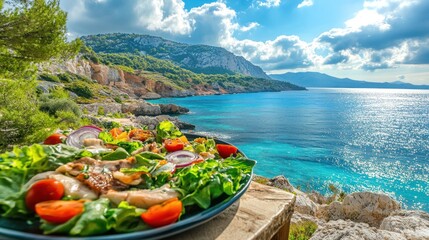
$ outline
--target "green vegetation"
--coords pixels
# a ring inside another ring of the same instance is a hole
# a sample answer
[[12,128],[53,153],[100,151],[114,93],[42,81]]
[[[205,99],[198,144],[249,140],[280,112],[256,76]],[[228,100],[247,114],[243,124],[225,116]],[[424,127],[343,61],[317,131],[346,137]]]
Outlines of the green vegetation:
[[342,202],[347,195],[346,193],[338,188],[333,184],[332,183],[328,185],[328,189],[332,192],[333,195],[330,197],[328,198],[331,199],[332,201],[336,200]]
[[[26,144],[43,141],[47,136],[59,127],[64,128],[76,126],[82,123],[77,105],[68,99],[69,95],[62,87],[52,88],[50,93],[42,94],[42,90],[37,89],[35,64],[52,59],[65,58],[75,55],[81,46],[80,39],[71,43],[66,43],[66,13],[60,9],[58,0],[35,0],[31,1],[13,0],[8,1],[8,9],[4,8],[4,0],[0,0],[0,103],[0,150],[4,150],[12,145]],[[44,73],[39,75],[39,79],[58,83],[62,81],[58,76]]]
[[305,222],[293,223],[290,225],[289,240],[306,240],[310,239],[313,234],[317,229],[317,225],[313,222],[307,221],[303,221]]
[[34,64],[48,60],[52,58],[58,58],[64,56],[76,54],[81,45],[81,41],[77,40],[70,44],[66,42],[66,13],[59,8],[59,0],[36,0],[30,1],[14,0],[8,1],[10,8],[4,8],[4,0],[0,0],[0,76],[7,78],[27,78],[33,76],[35,71]]
[[[290,89],[303,89],[286,82],[252,77],[239,74],[232,75],[228,74],[198,74],[180,67],[169,61],[159,59],[146,55],[138,53],[102,53],[94,54],[100,62],[107,65],[116,66],[122,69],[125,67],[141,71],[140,75],[147,77],[147,78],[159,81],[178,89],[191,89],[196,87],[196,85],[209,89],[221,87],[230,92],[245,92],[268,91],[280,91]],[[153,73],[158,73],[165,78],[158,77]]]
[[91,88],[88,83],[86,83],[81,81],[79,82],[74,82],[66,87],[66,89],[73,92],[77,95],[81,97],[89,99],[94,97],[94,93],[92,92]]
[[46,113],[39,110],[39,103],[36,92],[36,86],[35,82],[18,81],[8,80],[0,80],[0,102],[2,103],[0,106],[0,149],[5,149],[10,144],[22,144],[42,141],[49,133],[56,129],[51,129],[55,120],[54,118]]

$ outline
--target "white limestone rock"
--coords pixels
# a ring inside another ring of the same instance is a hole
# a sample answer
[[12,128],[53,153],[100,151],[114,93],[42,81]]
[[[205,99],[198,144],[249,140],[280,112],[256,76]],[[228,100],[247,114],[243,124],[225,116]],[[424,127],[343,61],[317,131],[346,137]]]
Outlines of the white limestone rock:
[[393,213],[382,221],[379,229],[400,233],[404,235],[407,239],[412,240],[429,240],[429,213],[421,211],[400,210]]
[[385,194],[366,192],[358,192],[347,195],[344,199],[342,203],[338,202],[334,202],[329,205],[325,205],[321,206],[315,215],[326,220],[349,219],[354,221],[367,223],[371,226],[376,227],[380,226],[382,221],[393,212],[401,208],[399,203]]
[[310,239],[311,240],[370,240],[405,240],[406,238],[401,234],[396,232],[392,232],[384,230],[380,230],[376,228],[372,227],[365,223],[359,223],[353,222],[349,220],[334,220],[336,221],[331,221],[319,227]]

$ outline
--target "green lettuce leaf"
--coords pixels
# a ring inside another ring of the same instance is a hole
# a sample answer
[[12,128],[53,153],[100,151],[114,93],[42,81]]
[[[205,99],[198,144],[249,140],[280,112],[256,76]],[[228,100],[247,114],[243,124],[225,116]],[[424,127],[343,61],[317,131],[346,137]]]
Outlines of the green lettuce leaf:
[[33,144],[35,145],[20,147],[14,147],[12,151],[0,154],[0,215],[3,217],[23,217],[29,213],[25,206],[24,198],[26,189],[23,189],[24,184],[32,177],[37,174],[42,172],[54,170],[59,166],[63,164],[74,160],[83,156],[90,156],[91,153],[69,146],[63,144],[53,145],[45,145]]
[[175,175],[176,179],[172,186],[181,193],[184,206],[196,205],[201,208],[206,209],[210,207],[212,201],[224,194],[228,196],[234,195],[249,179],[253,167],[256,162],[239,157],[240,158],[229,158],[224,161],[220,161],[212,159],[206,160],[205,162],[193,165],[182,169],[178,169]]
[[163,121],[158,124],[156,129],[157,133],[156,140],[158,143],[161,143],[163,139],[169,139],[167,138],[173,139],[177,138],[183,135],[183,134],[171,121],[165,120],[167,121]]

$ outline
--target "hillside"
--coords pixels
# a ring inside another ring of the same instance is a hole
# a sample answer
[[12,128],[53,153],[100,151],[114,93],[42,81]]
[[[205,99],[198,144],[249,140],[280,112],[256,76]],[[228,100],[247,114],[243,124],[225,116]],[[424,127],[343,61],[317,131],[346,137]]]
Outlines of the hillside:
[[250,76],[269,79],[269,76],[259,67],[254,65],[240,56],[236,56],[232,53],[222,48],[204,45],[192,45],[170,41],[162,38],[148,35],[128,34],[123,34],[118,33],[114,34],[107,34],[91,35],[80,38],[97,53],[140,53],[158,58],[158,59],[169,60],[183,68],[190,70],[196,73],[215,74],[232,74],[237,73]]
[[359,80],[355,80],[347,78],[337,78],[326,74],[315,72],[301,72],[295,73],[289,72],[282,74],[273,74],[269,75],[274,79],[285,81],[301,86],[308,87],[316,87],[339,88],[384,88],[407,89],[429,89],[429,85],[415,85],[398,81],[394,82],[371,82]]

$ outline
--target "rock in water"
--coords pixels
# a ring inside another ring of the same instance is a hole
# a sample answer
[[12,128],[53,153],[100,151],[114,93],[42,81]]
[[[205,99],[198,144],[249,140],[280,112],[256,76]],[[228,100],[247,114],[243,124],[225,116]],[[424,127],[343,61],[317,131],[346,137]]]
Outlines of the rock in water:
[[405,240],[406,238],[401,234],[396,232],[392,232],[384,230],[380,230],[376,228],[372,227],[365,223],[359,223],[353,222],[349,220],[334,220],[336,221],[331,221],[319,227],[313,235],[310,240],[374,240]]
[[407,239],[412,240],[429,240],[429,213],[421,211],[399,210],[401,211],[396,211],[382,221],[380,229],[399,233],[404,234]]

